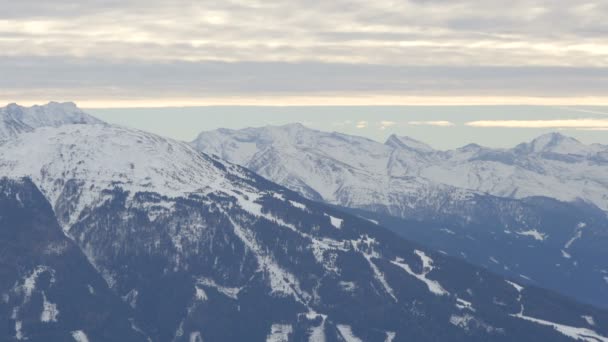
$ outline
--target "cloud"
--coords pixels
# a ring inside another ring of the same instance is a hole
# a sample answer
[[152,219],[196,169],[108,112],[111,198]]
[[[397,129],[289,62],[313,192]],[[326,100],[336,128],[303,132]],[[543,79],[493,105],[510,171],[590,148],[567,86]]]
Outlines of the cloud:
[[384,121],[380,121],[380,130],[384,130],[388,128],[389,127],[393,126],[397,124],[397,122],[386,120],[382,120]]
[[20,0],[3,2],[0,23],[0,94],[38,94],[42,97],[57,96],[122,100],[137,97],[155,100],[161,97],[234,96],[268,94],[284,96],[288,94],[331,96],[348,93],[353,99],[371,91],[383,95],[397,96],[558,97],[608,97],[608,32],[605,15],[608,11],[608,2],[599,0],[581,2],[562,0],[517,0],[511,1],[441,0],[336,0],[332,1],[310,0],[273,1],[247,0],[203,1],[177,0],[168,2],[159,0],[58,0],[54,1]]
[[355,127],[359,129],[362,129],[367,127],[368,126],[368,122],[363,120],[357,122]]
[[608,119],[580,118],[582,119],[567,119],[545,120],[487,120],[473,121],[465,123],[466,126],[474,127],[511,128],[560,128],[595,129],[601,129],[608,128]]
[[447,127],[452,126],[455,124],[453,122],[441,120],[436,120],[438,121],[411,121],[407,123],[410,125],[423,125],[432,126]]
[[560,0],[517,0],[506,3],[500,0],[408,1],[377,0],[373,2],[362,0],[301,0],[264,2],[257,0],[239,0],[194,2],[187,0],[164,1],[158,0],[91,0],[87,1],[59,0],[46,4],[33,0],[20,0],[3,4],[0,26],[0,47],[6,56],[72,56],[134,60],[195,61],[213,60],[228,61],[275,61],[291,62],[304,61],[398,65],[515,65],[608,66],[608,46],[604,13],[608,12],[608,3],[600,0],[590,0],[583,3]]

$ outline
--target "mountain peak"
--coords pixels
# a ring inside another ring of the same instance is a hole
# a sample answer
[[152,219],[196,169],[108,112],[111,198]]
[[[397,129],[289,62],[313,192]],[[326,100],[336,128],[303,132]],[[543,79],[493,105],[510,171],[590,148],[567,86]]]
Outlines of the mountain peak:
[[545,152],[550,152],[564,154],[584,154],[586,146],[576,139],[557,132],[553,132],[541,135],[534,139],[529,144],[523,144],[528,152],[536,153]]
[[28,132],[40,127],[57,127],[69,124],[100,124],[104,122],[87,114],[78,108],[76,104],[72,102],[66,102],[62,103],[53,101],[43,105],[36,105],[29,107],[22,106],[15,103],[8,104],[6,107],[0,108],[0,141],[11,138],[22,132]]
[[424,143],[406,136],[398,136],[395,134],[391,134],[388,138],[385,143],[385,145],[395,148],[412,150],[416,152],[428,153],[435,151],[432,147]]

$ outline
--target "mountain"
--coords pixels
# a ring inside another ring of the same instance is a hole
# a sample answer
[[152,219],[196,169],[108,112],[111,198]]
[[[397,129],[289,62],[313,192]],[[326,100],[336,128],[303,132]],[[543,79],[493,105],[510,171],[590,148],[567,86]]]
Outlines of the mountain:
[[602,155],[608,148],[601,145],[586,145],[559,134],[549,134],[511,149],[491,149],[473,144],[451,151],[437,151],[425,144],[406,137],[390,136],[384,144],[360,137],[316,131],[297,124],[230,130],[224,129],[201,133],[192,145],[199,150],[242,165],[313,200],[323,201],[345,208],[354,209],[357,214],[380,222],[405,237],[505,275],[555,290],[582,301],[608,307],[608,251],[605,247],[608,242],[608,222],[605,211],[597,208],[608,194],[608,169]]
[[[484,193],[502,197],[519,198],[542,196],[567,201],[583,200],[594,204],[604,210],[608,209],[608,146],[598,144],[586,145],[556,132],[542,136],[529,143],[523,143],[511,149],[492,149],[473,144],[451,151],[438,151],[425,144],[406,137],[390,136],[384,144],[361,137],[311,130],[297,123],[283,126],[271,126],[238,130],[221,129],[209,132],[202,132],[192,143],[198,150],[216,155],[249,168],[266,177],[312,198],[316,196],[330,203],[359,208],[372,206],[377,202],[386,207],[420,206],[411,197],[426,191],[433,193],[436,186],[445,189],[454,188],[469,193]],[[400,179],[407,179],[407,184],[398,184]]]
[[[65,234],[77,245],[115,295],[131,306],[133,329],[155,341],[402,341],[508,341],[567,340],[608,341],[608,312],[564,298],[547,290],[519,284],[462,261],[442,255],[401,238],[386,229],[322,203],[310,201],[239,166],[198,152],[187,144],[139,131],[106,125],[69,125],[24,133],[0,146],[0,169],[5,176],[30,178],[49,202]],[[56,320],[61,321],[61,305]]]
[[55,218],[52,208],[32,182],[26,179],[12,180],[2,178],[0,182],[0,286],[1,299],[0,305],[0,340],[57,341],[77,340],[106,341],[115,340],[144,341],[143,336],[132,329],[131,308],[109,289],[103,279],[89,263],[86,257],[74,243],[64,235]]
[[0,141],[2,141],[13,138],[18,134],[24,132],[28,132],[40,127],[56,127],[68,124],[99,124],[103,122],[87,114],[80,110],[75,104],[70,102],[64,103],[51,102],[42,106],[23,107],[16,104],[10,104],[5,107],[0,108]]

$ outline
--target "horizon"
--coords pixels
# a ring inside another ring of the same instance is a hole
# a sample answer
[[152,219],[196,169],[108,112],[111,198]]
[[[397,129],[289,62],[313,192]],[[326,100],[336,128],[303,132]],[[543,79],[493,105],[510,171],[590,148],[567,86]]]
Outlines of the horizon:
[[267,126],[279,126],[292,123],[300,123],[311,129],[327,132],[334,132],[367,138],[383,144],[390,135],[406,136],[425,143],[438,150],[451,150],[471,144],[476,144],[490,148],[511,148],[521,143],[530,141],[544,134],[555,132],[572,137],[586,144],[600,143],[608,146],[608,107],[586,106],[568,107],[511,105],[507,106],[486,105],[482,106],[222,106],[135,108],[87,108],[71,102],[87,113],[107,122],[143,130],[182,141],[192,141],[202,132],[221,128],[234,129],[257,128]]

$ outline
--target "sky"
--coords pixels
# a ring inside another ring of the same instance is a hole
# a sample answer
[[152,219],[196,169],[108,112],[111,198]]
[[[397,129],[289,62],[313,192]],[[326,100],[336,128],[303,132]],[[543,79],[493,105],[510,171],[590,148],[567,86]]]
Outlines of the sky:
[[224,127],[262,126],[274,122],[300,121],[316,128],[356,133],[382,140],[390,132],[406,132],[442,147],[453,146],[474,139],[496,145],[506,145],[549,130],[565,130],[586,141],[606,142],[608,94],[608,1],[602,0],[290,0],[161,1],[157,0],[0,0],[0,103],[39,104],[51,101],[72,101],[111,120],[182,139],[192,138],[198,130]]
[[373,0],[225,0],[221,1],[99,0],[11,1],[3,0],[0,19],[0,101],[30,104],[50,101],[74,101],[85,107],[151,107],[213,105],[418,105],[491,104],[608,105],[608,3],[604,0],[579,1],[561,0]]

